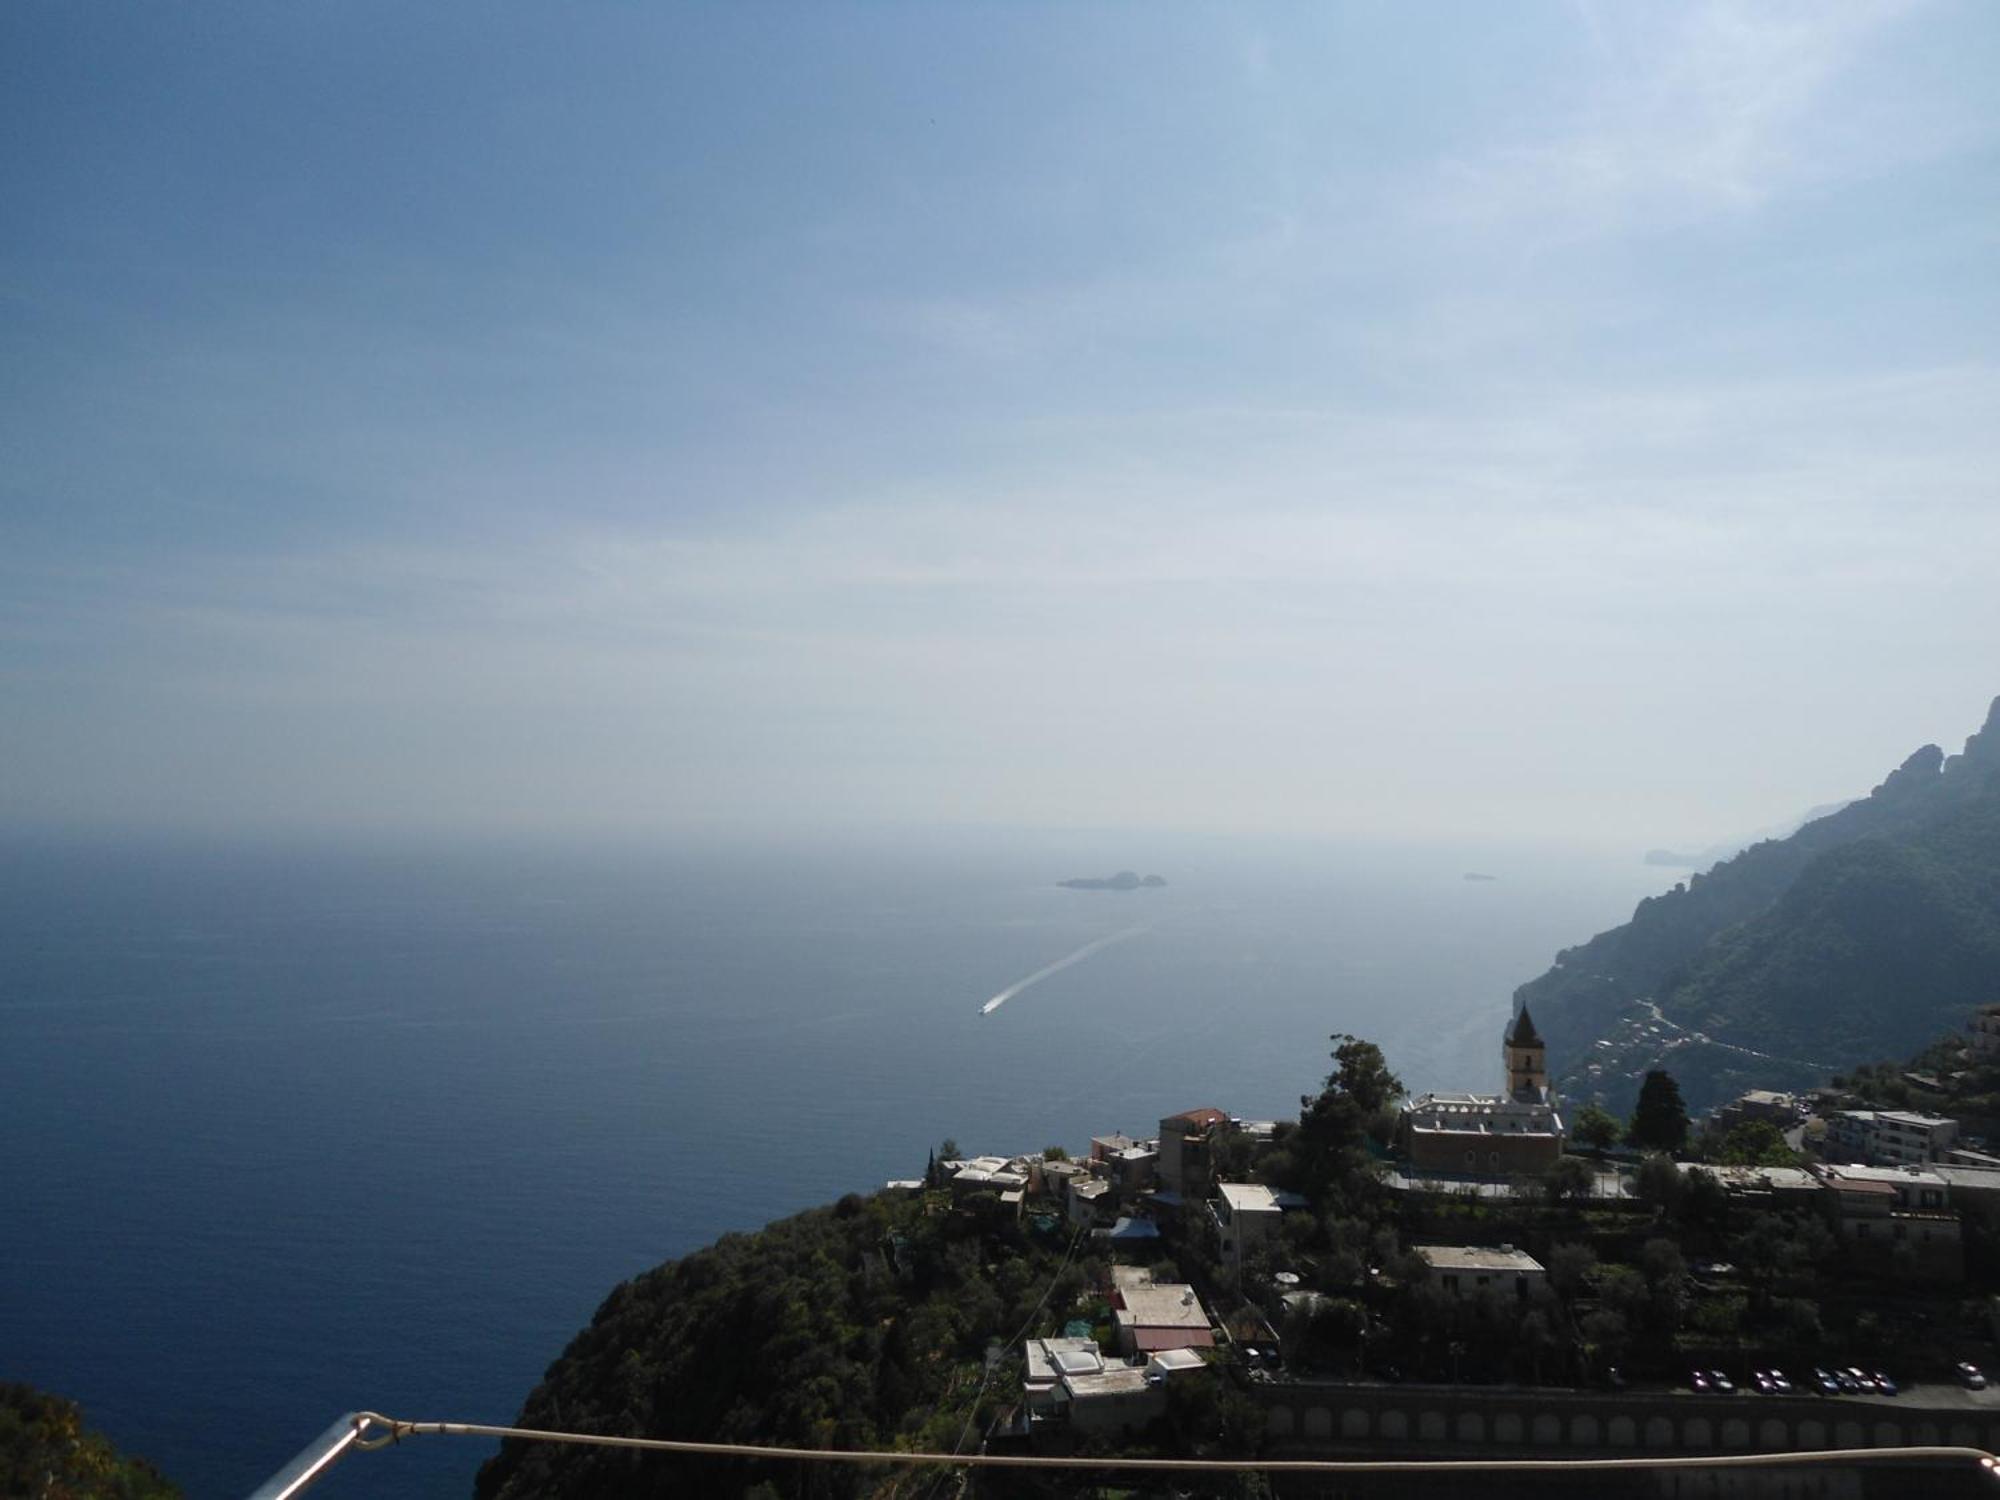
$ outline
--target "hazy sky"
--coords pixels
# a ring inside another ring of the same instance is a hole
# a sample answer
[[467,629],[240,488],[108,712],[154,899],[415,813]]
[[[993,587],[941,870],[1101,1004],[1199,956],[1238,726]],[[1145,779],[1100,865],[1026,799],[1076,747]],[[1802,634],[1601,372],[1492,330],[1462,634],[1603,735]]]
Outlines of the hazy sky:
[[1489,834],[1690,842],[1750,829],[1868,785],[1923,739],[1956,747],[2000,688],[2000,6],[1967,4],[1537,5],[84,6],[23,3],[0,15],[0,824],[593,829],[930,823]]

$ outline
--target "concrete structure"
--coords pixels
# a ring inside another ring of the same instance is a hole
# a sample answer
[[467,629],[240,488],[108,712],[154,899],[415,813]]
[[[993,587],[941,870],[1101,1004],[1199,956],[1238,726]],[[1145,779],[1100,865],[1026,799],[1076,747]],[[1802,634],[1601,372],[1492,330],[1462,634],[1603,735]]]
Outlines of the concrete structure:
[[2000,1164],[1985,1166],[1941,1162],[1925,1169],[1945,1183],[1948,1190],[1950,1207],[1964,1219],[1976,1219],[1988,1225],[2000,1224]]
[[1154,1185],[1158,1153],[1152,1142],[1140,1142],[1110,1154],[1104,1161],[1111,1181],[1121,1195],[1129,1197],[1145,1192]]
[[1208,1208],[1217,1233],[1223,1262],[1233,1270],[1240,1272],[1245,1262],[1278,1242],[1282,1211],[1279,1195],[1263,1184],[1222,1183],[1217,1186],[1217,1197],[1209,1202]]
[[[1261,1381],[1249,1387],[1266,1416],[1265,1438],[1272,1456],[1479,1457],[1538,1454],[1584,1457],[1807,1451],[1843,1448],[1951,1445],[2000,1449],[2000,1404],[1986,1393],[1951,1393],[1935,1405],[1910,1392],[1899,1398],[1715,1397],[1647,1392],[1604,1393],[1555,1389],[1490,1389]],[[1688,1471],[1685,1489],[1668,1474],[1650,1472],[1628,1489],[1605,1478],[1599,1495],[1649,1495],[1662,1500],[1727,1497],[1798,1500],[1856,1500],[1879,1493],[1945,1497],[1976,1494],[1987,1477],[1962,1464],[1927,1471],[1915,1465],[1873,1468],[1876,1482],[1865,1485],[1853,1471],[1832,1467],[1759,1476],[1745,1471]],[[1411,1496],[1458,1495],[1463,1487],[1454,1476],[1431,1488],[1410,1487]]]
[[1190,1285],[1169,1283],[1117,1288],[1113,1294],[1113,1319],[1121,1352],[1128,1355],[1149,1354],[1168,1349],[1213,1347],[1214,1339],[1208,1315]]
[[1426,1264],[1429,1279],[1453,1296],[1468,1296],[1489,1289],[1525,1298],[1546,1283],[1546,1270],[1534,1257],[1508,1244],[1495,1247],[1471,1246],[1414,1246],[1412,1251]]
[[1975,1052],[1989,1056],[2000,1052],[2000,1005],[1988,1005],[1980,1009],[1968,1023],[1972,1046]]
[[1113,1433],[1137,1431],[1164,1414],[1166,1399],[1163,1379],[1150,1378],[1146,1368],[1114,1364],[1094,1374],[1063,1377],[1069,1426],[1078,1433]]
[[1962,1229],[1956,1214],[1950,1210],[1950,1187],[1939,1174],[1915,1168],[1821,1165],[1814,1170],[1823,1184],[1823,1207],[1844,1248],[1856,1264],[1884,1272],[1913,1275],[1927,1280],[1954,1281],[1963,1280]]
[[1148,1359],[1146,1370],[1149,1376],[1157,1375],[1163,1378],[1209,1370],[1212,1366],[1202,1355],[1192,1348],[1177,1348],[1157,1352]]
[[1161,1184],[1171,1191],[1185,1193],[1206,1187],[1210,1175],[1210,1149],[1215,1136],[1229,1127],[1229,1117],[1221,1110],[1211,1107],[1201,1107],[1163,1118],[1159,1123],[1157,1176]]
[[1088,1168],[1081,1164],[1064,1160],[1048,1160],[1041,1163],[1036,1174],[1040,1179],[1041,1190],[1061,1202],[1067,1202],[1070,1185],[1076,1180],[1087,1179],[1090,1174]]
[[1952,1119],[1903,1111],[1843,1110],[1829,1116],[1825,1148],[1829,1156],[1839,1160],[1878,1164],[1906,1164],[1932,1162],[1941,1158],[1958,1142],[1958,1123]]
[[1803,1168],[1781,1167],[1712,1165],[1698,1168],[1716,1179],[1734,1199],[1754,1207],[1811,1207],[1817,1203],[1823,1188],[1819,1178]]
[[1079,1228],[1090,1228],[1110,1221],[1115,1203],[1112,1185],[1107,1181],[1091,1178],[1077,1178],[1070,1183],[1068,1206],[1068,1219]]
[[1399,1135],[1414,1172],[1494,1177],[1550,1171],[1562,1155],[1565,1127],[1548,1084],[1544,1046],[1525,1007],[1502,1035],[1507,1092],[1500,1094],[1429,1093],[1411,1098],[1403,1113]]
[[1024,1347],[1026,1373],[1023,1383],[1023,1408],[1030,1433],[1052,1424],[1064,1424],[1076,1431],[1114,1433],[1142,1428],[1165,1412],[1165,1379],[1188,1368],[1182,1356],[1201,1366],[1200,1356],[1178,1350],[1153,1358],[1144,1367],[1107,1362],[1093,1340],[1085,1338],[1028,1339]]
[[1098,1374],[1104,1370],[1105,1363],[1097,1344],[1089,1338],[1028,1339],[1024,1346],[1026,1373],[1023,1384],[1024,1402],[1030,1420],[1065,1416],[1069,1395],[1062,1382],[1065,1376]]
[[1767,1090],[1749,1090],[1716,1111],[1715,1125],[1723,1134],[1743,1123],[1759,1122],[1768,1123],[1783,1131],[1799,1124],[1805,1113],[1805,1108],[1795,1095]]

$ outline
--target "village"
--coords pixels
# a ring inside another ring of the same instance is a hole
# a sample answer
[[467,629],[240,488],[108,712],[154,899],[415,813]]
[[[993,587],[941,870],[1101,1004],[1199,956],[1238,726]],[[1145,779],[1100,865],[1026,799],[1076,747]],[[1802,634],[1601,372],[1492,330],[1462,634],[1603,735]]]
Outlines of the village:
[[[1879,1104],[1864,1090],[1832,1086],[1801,1095],[1753,1090],[1691,1124],[1666,1074],[1651,1075],[1629,1126],[1585,1105],[1572,1119],[1550,1085],[1545,1046],[1525,1009],[1504,1028],[1500,1091],[1359,1098],[1354,1131],[1335,1163],[1308,1154],[1305,1124],[1242,1118],[1210,1105],[1167,1115],[1145,1136],[1105,1132],[1074,1159],[1060,1147],[1018,1156],[934,1156],[924,1178],[888,1183],[891,1192],[926,1195],[938,1212],[978,1213],[1069,1244],[1091,1273],[1088,1290],[1051,1331],[1012,1349],[1020,1387],[987,1434],[989,1448],[1085,1452],[1159,1430],[1171,1411],[1228,1403],[1267,1445],[1369,1438],[1378,1449],[1427,1438],[1490,1447],[1531,1440],[1585,1447],[1811,1447],[1853,1441],[1971,1441],[2000,1426],[2000,1393],[1986,1390],[2000,1310],[2000,1153],[1987,1150],[1985,1119]],[[2000,1075],[2000,1005],[1975,1015],[1964,1040],[1932,1049],[1964,1080]],[[1950,1097],[1940,1077],[1909,1071],[1894,1079],[1896,1095]],[[1365,1068],[1373,1046],[1338,1037],[1336,1076]],[[1486,1406],[1426,1410],[1451,1391]],[[1532,1406],[1486,1410],[1512,1396]]]

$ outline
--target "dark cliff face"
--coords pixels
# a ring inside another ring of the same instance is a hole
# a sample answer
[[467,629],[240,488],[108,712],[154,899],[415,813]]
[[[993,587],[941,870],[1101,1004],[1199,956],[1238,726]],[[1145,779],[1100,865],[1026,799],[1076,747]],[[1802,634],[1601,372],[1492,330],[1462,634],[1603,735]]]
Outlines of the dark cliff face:
[[[1743,1086],[1811,1083],[1832,1068],[1913,1050],[1960,1023],[1974,1006],[2000,997],[2000,910],[1993,876],[2000,862],[2000,698],[1994,699],[1984,725],[1955,757],[1930,744],[1915,751],[1866,797],[1807,824],[1787,839],[1762,842],[1660,896],[1641,901],[1629,922],[1559,955],[1554,968],[1516,991],[1517,1002],[1534,1006],[1559,1081],[1579,1097],[1601,1092],[1615,1108],[1629,1104],[1634,1071],[1658,1062],[1682,1076],[1692,1107],[1703,1108]],[[1665,1021],[1652,1041],[1601,1049],[1597,1043],[1650,1003]],[[1744,1050],[1685,1039],[1668,1051],[1679,1026]]]

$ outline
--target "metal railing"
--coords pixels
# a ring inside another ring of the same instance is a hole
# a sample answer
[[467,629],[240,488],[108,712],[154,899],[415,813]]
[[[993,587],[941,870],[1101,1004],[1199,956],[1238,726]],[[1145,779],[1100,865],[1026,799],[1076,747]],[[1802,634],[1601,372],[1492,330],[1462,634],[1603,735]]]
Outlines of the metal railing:
[[1897,1464],[1962,1463],[2000,1484],[2000,1459],[1982,1449],[1960,1446],[1918,1446],[1808,1451],[1602,1458],[1428,1459],[1228,1459],[1132,1458],[802,1449],[564,1432],[448,1422],[404,1422],[366,1411],[343,1415],[250,1496],[248,1500],[289,1500],[307,1490],[350,1452],[377,1450],[415,1435],[450,1435],[508,1439],[720,1457],[904,1467],[1068,1469],[1107,1472],[1177,1472],[1345,1475],[1380,1474],[1454,1474],[1472,1482],[1482,1475],[1607,1471],[1738,1470],[1783,1467],[1878,1467]]

